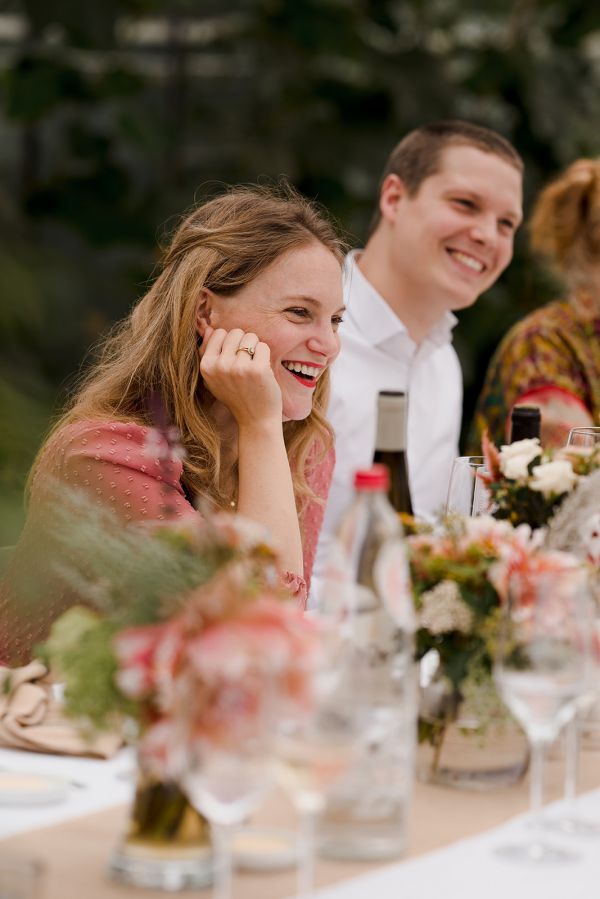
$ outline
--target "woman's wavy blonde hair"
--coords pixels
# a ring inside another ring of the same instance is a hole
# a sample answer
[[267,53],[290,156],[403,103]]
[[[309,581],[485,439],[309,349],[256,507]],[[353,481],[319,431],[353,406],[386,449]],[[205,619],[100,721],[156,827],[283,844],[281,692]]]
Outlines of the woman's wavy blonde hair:
[[580,159],[573,163],[541,192],[533,210],[529,227],[532,248],[544,256],[572,287],[586,282],[591,269],[600,267],[600,159]]
[[[221,438],[207,413],[208,392],[201,378],[196,325],[197,303],[201,288],[207,288],[222,296],[233,296],[287,252],[317,241],[330,250],[342,266],[343,244],[325,215],[286,183],[276,187],[236,187],[196,208],[182,220],[164,254],[159,273],[151,288],[100,346],[98,359],[80,382],[66,410],[52,428],[51,435],[66,424],[91,419],[130,421],[149,426],[153,424],[149,398],[159,395],[166,415],[178,429],[186,455],[183,464],[183,485],[189,495],[212,499],[217,506],[227,508],[233,498],[236,486],[223,482],[221,467]],[[329,375],[326,371],[315,388],[312,411],[306,420],[285,422],[283,428],[298,504],[312,494],[305,479],[306,458],[316,442],[324,454],[332,444],[332,432],[324,416],[329,390]]]

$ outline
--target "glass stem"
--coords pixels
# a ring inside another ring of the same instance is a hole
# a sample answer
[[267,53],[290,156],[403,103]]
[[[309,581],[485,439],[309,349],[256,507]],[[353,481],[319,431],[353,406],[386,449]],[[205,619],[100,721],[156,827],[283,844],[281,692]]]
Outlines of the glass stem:
[[577,790],[578,773],[579,751],[579,731],[577,714],[573,716],[566,729],[565,769],[565,792],[564,797],[567,804],[567,815],[574,815],[575,809]]
[[213,859],[213,868],[214,886],[213,895],[214,899],[232,899],[232,829],[229,825],[213,824],[212,829]]
[[317,814],[313,811],[304,809],[300,815],[300,855],[297,872],[297,899],[309,899],[313,894],[315,875],[315,842]]
[[541,818],[543,805],[543,774],[544,752],[544,744],[539,741],[531,741],[531,748],[530,785],[530,811],[537,824]]

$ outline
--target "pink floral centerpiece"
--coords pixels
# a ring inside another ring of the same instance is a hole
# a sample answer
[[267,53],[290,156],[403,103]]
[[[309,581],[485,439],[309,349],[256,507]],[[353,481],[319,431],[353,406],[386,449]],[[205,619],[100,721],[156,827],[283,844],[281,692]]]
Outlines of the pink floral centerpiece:
[[[264,697],[275,689],[286,701],[309,702],[312,666],[319,643],[316,625],[293,605],[276,572],[275,557],[260,529],[232,515],[220,514],[209,517],[203,524],[169,524],[158,527],[138,526],[108,534],[108,515],[96,511],[86,528],[79,517],[77,543],[94,547],[93,559],[87,558],[84,568],[62,571],[94,608],[73,607],[58,620],[44,649],[65,682],[66,710],[95,727],[114,727],[118,718],[133,718],[139,723],[139,751],[157,775],[174,778],[181,774],[186,749],[193,740],[230,741],[248,716],[260,714]],[[137,572],[136,585],[130,584],[126,572]]]

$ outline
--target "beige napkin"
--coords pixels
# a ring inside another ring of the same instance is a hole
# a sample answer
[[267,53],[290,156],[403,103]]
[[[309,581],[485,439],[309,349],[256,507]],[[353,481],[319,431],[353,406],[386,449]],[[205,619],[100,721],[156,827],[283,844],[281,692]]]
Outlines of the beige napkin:
[[53,698],[51,684],[47,681],[48,669],[40,662],[35,660],[22,667],[11,669],[0,666],[0,747],[29,750],[47,753],[109,758],[122,746],[122,739],[116,734],[101,734],[90,740],[82,736],[76,725],[62,714],[59,704]]

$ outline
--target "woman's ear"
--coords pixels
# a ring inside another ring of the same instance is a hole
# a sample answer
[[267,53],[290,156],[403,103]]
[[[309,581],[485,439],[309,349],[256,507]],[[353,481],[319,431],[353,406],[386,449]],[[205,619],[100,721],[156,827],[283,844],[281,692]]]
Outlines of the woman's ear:
[[212,306],[212,294],[208,289],[203,288],[200,293],[196,314],[196,329],[201,339],[211,322]]

